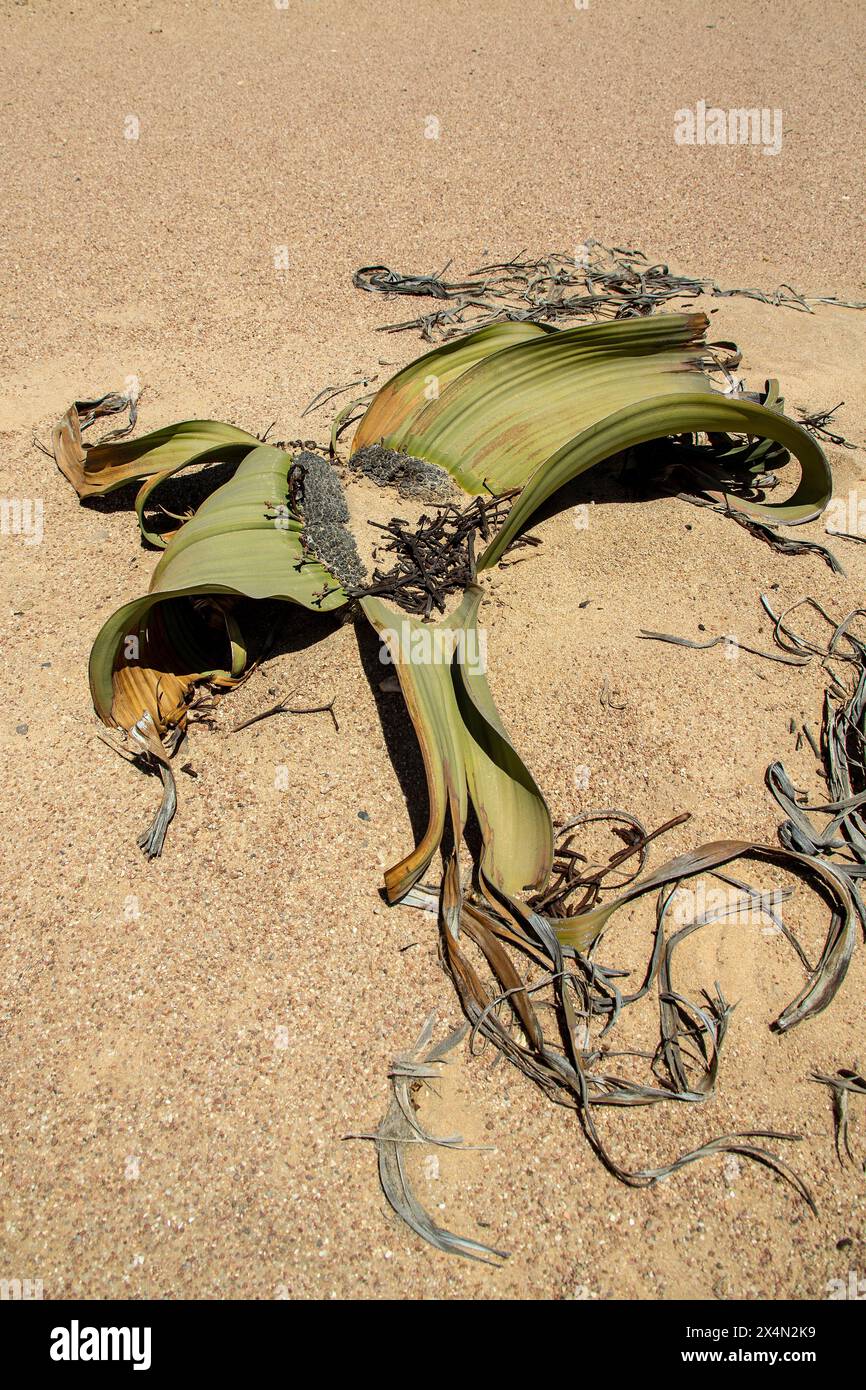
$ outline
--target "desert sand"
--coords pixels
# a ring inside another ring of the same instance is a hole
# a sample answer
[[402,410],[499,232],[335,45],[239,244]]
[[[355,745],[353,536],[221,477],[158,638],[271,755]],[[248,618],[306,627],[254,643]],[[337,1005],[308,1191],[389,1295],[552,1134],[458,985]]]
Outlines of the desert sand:
[[[381,870],[408,850],[425,794],[399,697],[379,692],[375,643],[352,626],[288,615],[281,650],[192,734],[179,814],[161,859],[147,864],[134,842],[155,807],[155,786],[100,743],[87,688],[87,653],[105,616],[145,589],[156,558],[140,546],[127,503],[84,506],[35,445],[72,401],[142,381],[141,428],[209,416],[281,439],[327,436],[328,414],[299,415],[322,386],[393,371],[423,349],[418,335],[376,332],[421,310],[423,300],[387,301],[352,289],[352,270],[373,262],[416,273],[571,248],[593,236],[723,282],[863,299],[863,8],[854,0],[640,4],[635,0],[487,1],[229,0],[2,1],[3,263],[0,496],[44,501],[44,538],[2,537],[2,1080],[0,1276],[43,1280],[45,1298],[826,1298],[828,1281],[866,1270],[864,1172],[836,1161],[828,1093],[808,1077],[863,1061],[866,952],[860,946],[841,994],[825,1014],[780,1038],[767,1025],[802,984],[802,969],[779,937],[735,923],[704,932],[681,950],[682,983],[693,995],[719,980],[736,1007],[715,1096],[705,1105],[600,1116],[601,1130],[623,1163],[657,1164],[723,1131],[770,1127],[803,1135],[785,1154],[815,1189],[818,1217],[766,1170],[713,1158],[645,1191],[620,1186],[590,1153],[572,1114],[549,1104],[517,1072],[461,1049],[422,1108],[426,1123],[484,1148],[412,1162],[419,1192],[439,1222],[511,1252],[499,1270],[438,1254],[399,1224],[381,1198],[372,1146],[343,1136],[375,1128],[388,1102],[387,1066],[436,1008],[441,1031],[460,1020],[455,994],[438,963],[434,922],[380,900]],[[863,602],[866,553],[838,541],[847,576],[834,576],[817,556],[781,556],[720,516],[669,497],[636,503],[587,476],[536,530],[544,542],[529,562],[504,569],[485,607],[492,688],[511,734],[560,818],[592,805],[624,805],[651,824],[692,811],[649,862],[722,835],[774,839],[779,814],[762,781],[767,763],[781,756],[796,782],[819,790],[809,746],[795,750],[790,719],[820,721],[823,672],[641,642],[641,627],[697,636],[697,625],[767,648],[772,636],[758,596],[771,588],[780,604],[810,593],[840,615]],[[866,313],[819,307],[813,316],[736,299],[711,299],[714,337],[739,339],[749,386],[778,375],[790,409],[843,405],[836,422],[857,449],[829,448],[838,497],[866,487]],[[782,149],[677,145],[673,113],[698,102],[783,110]],[[654,916],[648,900],[617,922],[602,958],[641,972]],[[228,730],[277,698],[308,705],[335,698],[339,733],[326,716],[274,718],[234,736]],[[824,934],[824,912],[800,890],[788,916],[813,950]],[[623,1025],[622,1046],[653,1045],[653,1004]],[[853,1144],[865,1155],[864,1114],[854,1106]],[[591,524],[575,528],[573,506],[586,503]],[[605,678],[622,710],[601,702]]]

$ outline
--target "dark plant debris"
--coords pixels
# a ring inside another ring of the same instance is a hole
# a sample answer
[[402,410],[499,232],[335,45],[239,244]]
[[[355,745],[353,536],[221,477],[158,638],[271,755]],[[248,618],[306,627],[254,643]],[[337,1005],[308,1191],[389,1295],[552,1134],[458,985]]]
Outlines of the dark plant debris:
[[[581,813],[559,828],[558,843],[556,847],[551,881],[547,888],[533,900],[533,907],[551,918],[564,918],[588,911],[599,901],[605,879],[634,855],[638,855],[638,862],[629,876],[616,885],[620,889],[636,879],[645,867],[649,844],[661,835],[690,819],[690,813],[682,812],[651,832],[647,831],[636,818],[620,811],[605,811]],[[614,833],[625,842],[623,848],[611,855],[607,864],[599,869],[583,871],[580,867],[585,858],[573,847],[574,833],[577,827],[599,821],[615,823]],[[577,902],[571,901],[576,893],[582,894]]]
[[280,702],[260,713],[253,715],[232,728],[231,732],[236,733],[266,719],[280,714],[301,715],[306,715],[325,712],[330,714],[336,731],[339,732],[339,725],[334,708],[335,700],[333,698],[330,702],[312,707],[293,707],[284,702]]
[[[791,1141],[801,1136],[762,1129],[723,1135],[660,1166],[631,1170],[612,1157],[595,1120],[596,1107],[703,1102],[713,1091],[732,1007],[718,989],[692,1002],[675,990],[672,969],[673,953],[683,937],[735,911],[754,911],[777,921],[779,894],[757,889],[727,875],[716,875],[735,889],[722,906],[697,915],[667,938],[665,929],[680,880],[711,870],[731,855],[715,846],[713,854],[684,854],[639,883],[631,882],[621,901],[659,888],[656,925],[650,959],[641,985],[626,995],[619,982],[627,972],[599,964],[594,955],[561,945],[554,929],[557,919],[541,912],[538,904],[505,899],[485,880],[481,894],[462,890],[454,855],[446,871],[441,899],[432,889],[413,889],[406,902],[429,911],[439,908],[443,955],[472,1028],[471,1046],[484,1038],[557,1103],[575,1110],[594,1152],[611,1173],[629,1186],[648,1186],[701,1158],[732,1152],[761,1163],[789,1183],[814,1211],[814,1202],[808,1187],[781,1157],[756,1140]],[[655,985],[658,991],[661,1037],[654,1054],[612,1051],[606,1039],[625,1008],[644,998]],[[599,874],[585,876],[591,889],[634,853],[640,866],[648,841],[685,819],[679,816],[650,835],[630,813],[608,810],[577,818],[560,829],[565,837],[582,820],[611,818],[635,834]],[[634,1080],[614,1059],[631,1058],[649,1065],[650,1079]],[[468,948],[476,949],[491,978],[484,980]],[[774,852],[752,845],[756,857],[774,857]],[[571,844],[564,840],[558,857],[561,868]],[[521,973],[514,955],[527,962]]]
[[[866,1080],[854,1070],[842,1068],[833,1076],[813,1073],[812,1080],[828,1087],[831,1091],[833,1104],[834,1138],[837,1155],[842,1166],[847,1161],[854,1165],[857,1161],[849,1142],[849,1095],[856,1095],[866,1098]],[[866,1169],[866,1163],[860,1165]]]
[[806,655],[800,655],[761,650],[728,635],[718,635],[705,641],[696,641],[679,636],[641,629],[638,635],[641,639],[657,641],[681,646],[696,650],[707,650],[720,645],[733,646],[737,651],[741,650],[768,660],[784,664],[800,666],[808,664],[811,658]]
[[[853,951],[856,920],[866,927],[866,911],[858,885],[866,874],[866,641],[853,630],[866,610],[854,610],[838,622],[815,599],[805,598],[777,615],[765,594],[762,600],[781,654],[797,665],[817,659],[828,673],[820,739],[810,738],[827,784],[826,796],[810,803],[777,761],[767,769],[767,786],[787,816],[778,829],[779,846],[727,841],[679,856],[643,878],[650,843],[689,818],[684,812],[651,832],[630,812],[610,808],[586,811],[559,826],[550,886],[525,904],[503,896],[482,877],[479,886],[463,888],[453,851],[440,891],[416,886],[405,902],[439,914],[443,956],[471,1026],[471,1047],[484,1039],[559,1104],[573,1108],[595,1153],[611,1173],[632,1187],[649,1185],[699,1159],[732,1152],[771,1168],[815,1210],[813,1196],[802,1178],[768,1144],[797,1140],[797,1135],[760,1130],[724,1135],[660,1166],[631,1170],[611,1155],[595,1119],[597,1107],[701,1102],[713,1093],[732,1008],[718,986],[690,1000],[676,988],[672,959],[680,941],[715,922],[742,914],[772,923],[797,955],[808,982],[771,1026],[780,1033],[827,1007],[842,983]],[[639,986],[626,994],[622,982],[628,972],[598,962],[599,938],[586,952],[562,944],[556,930],[580,925],[591,912],[605,912],[656,891],[656,920],[648,963]],[[741,855],[789,868],[813,881],[834,906],[820,958],[813,962],[780,913],[793,888],[760,889],[725,871],[725,864]],[[656,988],[661,1035],[653,1053],[611,1050],[608,1038],[624,1011]],[[833,1090],[838,1151],[851,1159],[847,1107],[851,1094],[866,1094],[866,1081],[853,1070],[814,1078]],[[592,866],[581,849],[580,830],[593,822],[609,822],[621,843],[604,864]],[[721,898],[691,899],[683,922],[680,885],[703,874],[726,886]],[[830,627],[826,644],[801,634],[792,626],[791,615],[805,606]],[[649,1077],[637,1080],[623,1059],[648,1066]],[[716,645],[664,635],[646,634],[687,646]],[[470,954],[473,949],[488,970],[486,979]]]
[[[832,864],[833,872],[843,878],[853,900],[862,925],[866,930],[866,910],[859,885],[866,874],[866,752],[863,745],[866,726],[866,638],[851,630],[857,621],[866,621],[866,609],[855,609],[838,621],[816,600],[807,596],[777,614],[765,593],[761,603],[774,624],[774,638],[783,651],[818,659],[830,679],[825,691],[819,740],[809,739],[818,755],[827,795],[810,804],[805,794],[794,786],[781,762],[772,763],[767,772],[767,786],[788,817],[778,828],[781,844],[814,860]],[[792,614],[805,606],[831,629],[826,646],[795,631],[789,621]],[[826,817],[824,825],[815,824],[815,815]],[[846,668],[846,675],[837,674],[836,665]]]
[[514,257],[511,261],[480,266],[461,280],[446,281],[439,275],[402,274],[382,265],[361,267],[353,274],[353,285],[366,292],[436,299],[445,306],[382,328],[383,332],[418,330],[427,341],[444,340],[499,321],[567,322],[584,319],[622,318],[646,315],[674,301],[689,301],[706,294],[715,297],[740,296],[810,314],[817,303],[855,309],[866,309],[866,302],[845,301],[831,295],[806,296],[785,283],[769,293],[755,288],[723,288],[710,278],[674,274],[665,263],[652,264],[641,250],[605,246],[592,238],[570,255],[556,252],[536,260]]
[[835,414],[846,402],[841,401],[830,409],[809,413],[799,412],[799,421],[808,431],[821,440],[839,447],[854,449],[858,447],[842,435],[827,427]]
[[[376,596],[390,599],[410,614],[430,617],[434,609],[443,614],[449,594],[463,591],[476,577],[475,548],[478,538],[487,542],[504,522],[517,489],[494,497],[476,497],[464,508],[448,503],[430,516],[422,515],[414,529],[404,519],[394,518],[387,524],[368,522],[382,532],[383,541],[378,553],[396,555],[396,563],[387,570],[377,567],[370,581],[347,590],[353,597]],[[539,544],[536,538],[525,535],[516,539],[515,545]]]
[[485,1263],[494,1264],[507,1258],[506,1252],[494,1249],[471,1238],[453,1234],[435,1223],[415,1196],[406,1170],[405,1157],[408,1146],[415,1144],[454,1148],[463,1148],[461,1136],[439,1137],[427,1133],[418,1120],[412,1094],[413,1088],[433,1085],[446,1056],[466,1035],[467,1025],[463,1025],[447,1036],[443,1042],[430,1048],[435,1016],[431,1013],[412,1049],[396,1057],[389,1072],[392,1096],[387,1111],[377,1130],[370,1134],[346,1135],[346,1139],[369,1139],[375,1143],[378,1153],[380,1182],[387,1200],[400,1219],[427,1242],[446,1253],[456,1254]]

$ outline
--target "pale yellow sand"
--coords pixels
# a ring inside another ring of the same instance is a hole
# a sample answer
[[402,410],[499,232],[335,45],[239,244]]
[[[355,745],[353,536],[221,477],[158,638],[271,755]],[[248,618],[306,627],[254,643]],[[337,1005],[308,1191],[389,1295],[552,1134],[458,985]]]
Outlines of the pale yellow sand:
[[[445,1257],[419,1243],[383,1208],[372,1149],[341,1136],[375,1126],[387,1103],[387,1065],[433,1006],[449,1024],[459,1018],[452,987],[436,966],[435,930],[423,915],[380,905],[379,874],[411,844],[410,820],[376,707],[399,737],[398,698],[371,693],[351,625],[310,646],[311,624],[191,738],[196,781],[181,777],[181,809],[161,862],[144,863],[134,839],[154,810],[154,787],[97,741],[85,677],[89,646],[105,615],[144,589],[155,560],[139,548],[128,510],[84,508],[33,444],[74,398],[143,380],[143,427],[208,415],[283,438],[324,433],[325,418],[298,416],[316,390],[412,357],[419,340],[375,331],[424,307],[353,291],[351,270],[376,261],[413,273],[577,246],[592,234],[730,282],[866,297],[862,267],[862,7],[855,3],[636,4],[633,0],[409,4],[392,0],[117,4],[2,3],[3,268],[0,496],[44,499],[44,543],[3,537],[3,1027],[0,1276],[42,1279],[46,1297],[824,1297],[827,1281],[863,1268],[864,1175],[836,1164],[827,1095],[807,1078],[864,1059],[864,950],[831,1011],[780,1040],[765,1027],[802,981],[796,961],[758,927],[718,927],[684,948],[679,969],[692,997],[717,979],[738,1000],[716,1097],[705,1107],[602,1117],[603,1130],[623,1162],[655,1164],[722,1131],[768,1126],[805,1134],[792,1160],[816,1187],[818,1220],[765,1171],[710,1161],[646,1192],[622,1188],[593,1159],[571,1115],[548,1104],[515,1072],[461,1055],[425,1118],[493,1151],[440,1157],[440,1177],[418,1168],[419,1189],[439,1221],[513,1252],[499,1272]],[[773,838],[778,815],[762,783],[771,757],[816,791],[809,750],[794,753],[789,718],[819,719],[822,673],[639,642],[638,628],[732,633],[769,646],[757,595],[775,585],[778,602],[810,592],[840,614],[862,601],[866,555],[837,543],[850,577],[836,579],[816,557],[781,557],[721,518],[672,500],[597,503],[588,530],[575,530],[571,507],[593,497],[591,482],[539,529],[545,545],[529,562],[506,570],[487,609],[492,685],[507,723],[559,816],[591,804],[624,804],[652,824],[688,808],[695,819],[667,839],[667,852],[722,835]],[[791,405],[847,404],[838,421],[858,451],[830,450],[840,496],[864,483],[866,315],[827,310],[813,316],[717,299],[713,334],[745,343],[750,385],[778,373]],[[677,147],[672,113],[699,100],[784,110],[783,151]],[[274,702],[269,690],[306,704],[336,697],[340,721],[281,717],[230,737],[231,725]],[[611,936],[604,959],[640,970],[652,920],[649,903]],[[824,925],[813,901],[800,892],[789,914],[814,949]],[[656,1029],[652,1007],[623,1030],[623,1045],[646,1045]],[[605,676],[625,710],[600,706]],[[853,1139],[866,1152],[862,1112]]]

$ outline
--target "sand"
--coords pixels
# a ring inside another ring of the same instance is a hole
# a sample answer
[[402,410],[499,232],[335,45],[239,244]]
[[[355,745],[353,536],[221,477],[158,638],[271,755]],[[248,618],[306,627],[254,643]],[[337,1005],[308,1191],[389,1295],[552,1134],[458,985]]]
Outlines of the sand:
[[[460,1016],[427,917],[381,904],[380,872],[408,849],[424,795],[398,696],[380,693],[376,643],[348,625],[299,617],[270,662],[193,734],[179,813],[162,860],[146,864],[134,841],[155,807],[155,788],[98,741],[85,676],[90,643],[107,613],[144,590],[154,564],[123,505],[80,505],[51,462],[33,447],[72,400],[141,378],[143,427],[208,415],[281,438],[326,437],[328,416],[299,414],[322,387],[394,369],[422,349],[417,337],[378,335],[381,324],[416,314],[421,301],[386,302],[351,288],[355,267],[380,262],[412,273],[576,246],[591,235],[730,282],[862,297],[862,7],[854,3],[589,4],[327,2],[113,3],[2,3],[3,271],[0,496],[44,500],[43,543],[2,537],[3,785],[1,1276],[43,1280],[44,1297],[825,1298],[828,1281],[863,1268],[864,1175],[834,1157],[828,1095],[808,1078],[863,1059],[864,950],[829,1012],[780,1039],[766,1025],[802,982],[797,961],[759,927],[720,926],[683,948],[679,969],[691,995],[718,979],[737,1005],[715,1097],[705,1106],[601,1117],[603,1131],[624,1163],[655,1164],[722,1131],[770,1126],[805,1136],[791,1157],[816,1190],[818,1218],[764,1170],[712,1160],[647,1191],[623,1188],[600,1168],[569,1114],[550,1105],[515,1071],[460,1053],[422,1110],[430,1126],[490,1148],[416,1166],[419,1191],[439,1221],[512,1252],[499,1271],[447,1257],[421,1244],[384,1207],[371,1146],[342,1136],[374,1127],[388,1104],[387,1065],[435,1007],[443,1030]],[[687,809],[694,819],[667,838],[667,853],[725,834],[773,838],[778,815],[762,781],[772,757],[817,789],[809,749],[794,750],[790,717],[820,718],[821,673],[640,642],[640,627],[694,634],[697,624],[769,646],[758,594],[771,588],[780,603],[810,592],[840,614],[862,601],[866,554],[837,543],[849,575],[834,577],[816,556],[781,557],[722,518],[668,498],[635,503],[587,478],[537,530],[545,544],[528,562],[502,570],[485,606],[493,689],[510,731],[560,817],[592,804],[624,805],[652,824]],[[846,404],[838,422],[857,450],[829,449],[839,497],[864,485],[866,314],[824,309],[811,316],[735,300],[714,300],[713,336],[741,340],[749,385],[778,374],[791,407]],[[697,101],[784,110],[782,152],[676,145],[672,113]],[[649,905],[618,925],[605,958],[640,971],[651,929]],[[307,705],[336,698],[339,733],[326,715],[275,718],[233,736],[229,729],[276,697]],[[790,916],[814,948],[825,922],[802,892]],[[623,1028],[623,1046],[653,1037],[653,1007]],[[591,524],[577,530],[572,507],[586,503]],[[600,703],[605,677],[624,710]],[[862,1112],[853,1139],[864,1154]]]

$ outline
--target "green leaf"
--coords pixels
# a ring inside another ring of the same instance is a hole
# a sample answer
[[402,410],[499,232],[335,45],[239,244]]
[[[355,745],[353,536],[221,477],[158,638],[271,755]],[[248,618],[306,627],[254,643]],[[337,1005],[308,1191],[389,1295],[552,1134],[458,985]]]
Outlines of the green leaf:
[[832,494],[832,479],[823,451],[810,434],[784,416],[756,404],[712,393],[671,395],[637,403],[605,418],[566,444],[536,471],[518,498],[499,533],[478,561],[479,570],[495,565],[510,542],[542,504],[563,485],[596,464],[625,449],[678,432],[725,430],[759,435],[782,443],[800,460],[801,479],[789,501],[777,504],[758,503],[720,492],[714,495],[734,509],[762,519],[790,525],[813,521],[825,508]]
[[478,639],[477,615],[482,593],[475,585],[466,594],[457,611],[439,624],[426,624],[372,597],[361,600],[365,613],[389,648],[421,749],[428,786],[428,826],[416,849],[384,875],[390,902],[403,898],[424,873],[441,843],[450,806],[456,835],[464,830],[470,798],[483,835],[482,872],[502,892],[513,895],[545,883],[552,863],[552,823],[543,795],[510,742],[496,710],[483,669],[483,650]]
[[135,439],[95,445],[84,449],[78,412],[73,404],[53,430],[52,439],[55,461],[81,498],[106,494],[130,482],[173,471],[194,461],[204,461],[228,445],[245,445],[248,449],[258,447],[260,441],[250,434],[231,425],[211,420],[191,420],[168,426]]
[[[831,496],[831,476],[822,448],[809,433],[780,413],[777,385],[768,385],[766,405],[716,392],[703,372],[707,320],[702,314],[670,314],[608,322],[524,335],[507,346],[494,332],[510,325],[495,325],[437,348],[387,383],[372,402],[358,428],[353,448],[375,441],[441,466],[471,495],[523,489],[506,522],[480,560],[480,568],[494,564],[513,537],[547,498],[584,470],[634,445],[689,432],[740,435],[777,442],[799,459],[802,475],[793,496],[783,504],[764,504],[726,496],[721,490],[720,466],[712,450],[704,450],[704,469],[720,476],[719,496],[733,508],[769,521],[795,525],[818,517]],[[758,458],[761,449],[733,444],[728,457]],[[425,403],[421,385],[432,378],[439,383],[438,397]]]
[[353,440],[352,451],[381,442],[396,448],[401,447],[396,441],[410,432],[416,420],[427,408],[434,392],[440,396],[447,387],[475,364],[508,347],[542,338],[554,329],[530,322],[509,322],[490,326],[436,348],[412,362],[394,376],[379,390],[360,423]]
[[[315,611],[328,612],[346,603],[348,597],[332,573],[303,550],[301,521],[287,509],[289,456],[272,446],[258,445],[242,459],[233,477],[210,495],[171,540],[153,574],[148,594],[123,606],[104,624],[91,652],[90,681],[95,708],[104,722],[128,727],[149,710],[159,731],[165,730],[167,713],[175,711],[177,690],[172,684],[167,710],[159,699],[159,682],[174,676],[187,683],[213,675],[227,680],[239,675],[244,641],[231,614],[226,611],[223,647],[229,660],[225,670],[207,657],[217,644],[203,640],[203,628],[183,605],[184,619],[178,616],[177,600],[230,597],[285,600]],[[117,707],[119,668],[140,673],[122,685],[121,709]],[[137,655],[125,657],[127,646]]]

